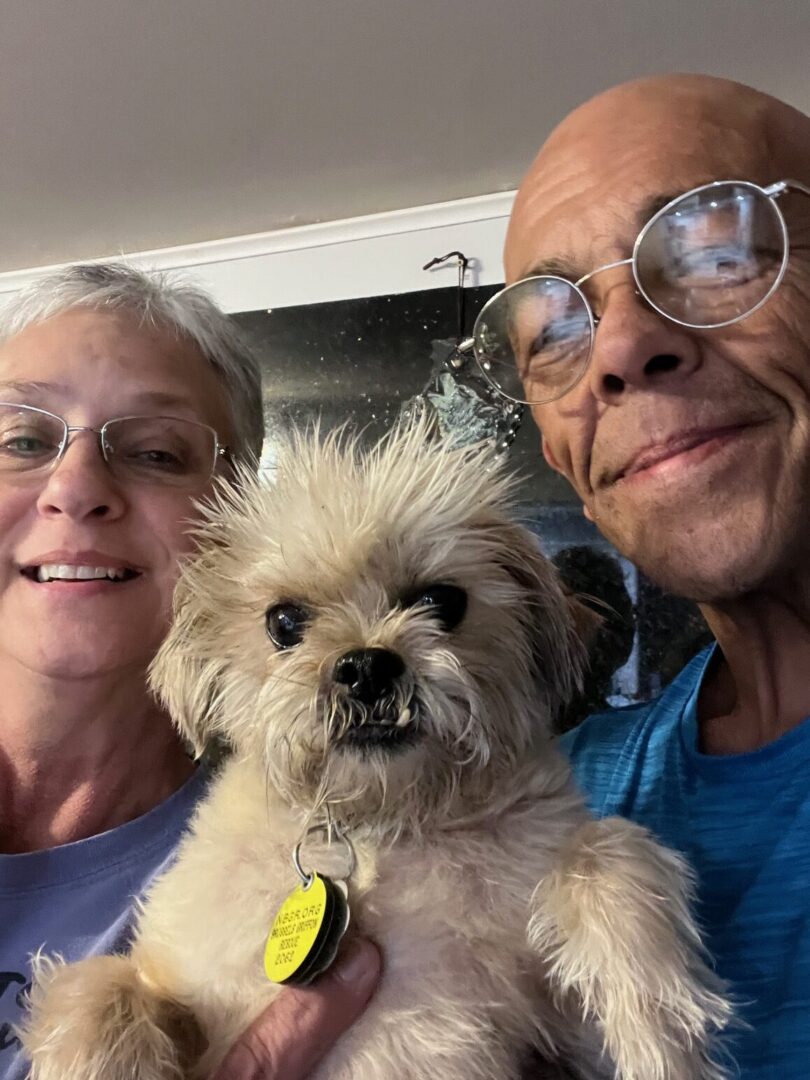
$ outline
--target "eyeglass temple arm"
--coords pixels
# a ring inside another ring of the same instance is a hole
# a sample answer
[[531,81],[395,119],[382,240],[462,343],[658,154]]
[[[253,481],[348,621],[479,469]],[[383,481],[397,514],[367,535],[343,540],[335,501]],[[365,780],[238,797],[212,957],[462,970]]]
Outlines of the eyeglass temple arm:
[[790,191],[796,191],[810,197],[810,187],[799,181],[787,179],[773,184],[763,189],[768,196],[775,198]]

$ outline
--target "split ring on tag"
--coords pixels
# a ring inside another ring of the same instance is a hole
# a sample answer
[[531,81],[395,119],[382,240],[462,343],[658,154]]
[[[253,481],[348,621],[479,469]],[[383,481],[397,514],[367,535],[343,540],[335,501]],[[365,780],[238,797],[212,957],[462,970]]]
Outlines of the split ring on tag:
[[303,838],[296,843],[292,853],[292,862],[298,876],[304,886],[308,886],[312,876],[304,871],[301,861],[301,848],[308,837],[317,833],[325,833],[330,846],[333,837],[344,844],[348,855],[348,863],[345,871],[341,876],[341,880],[347,880],[354,871],[356,864],[356,855],[354,847],[346,833],[330,822],[326,824],[313,826],[308,828]]

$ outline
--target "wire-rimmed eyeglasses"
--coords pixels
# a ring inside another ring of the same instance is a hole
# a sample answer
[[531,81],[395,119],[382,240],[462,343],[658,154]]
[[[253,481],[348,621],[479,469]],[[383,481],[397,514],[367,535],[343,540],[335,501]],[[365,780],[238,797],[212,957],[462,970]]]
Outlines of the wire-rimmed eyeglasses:
[[0,402],[0,474],[25,474],[52,468],[63,458],[73,433],[88,432],[97,436],[102,456],[112,474],[124,483],[144,483],[193,489],[203,485],[211,478],[220,459],[230,460],[230,449],[220,444],[216,430],[199,421],[168,416],[127,416],[108,420],[99,428],[69,425],[62,417],[37,407],[9,402]]
[[574,281],[552,274],[527,277],[501,290],[486,303],[476,320],[471,337],[460,345],[460,352],[472,351],[486,379],[501,395],[528,406],[560,399],[580,381],[589,366],[598,321],[581,287],[598,273],[624,265],[631,266],[638,293],[653,310],[674,323],[692,329],[709,330],[731,325],[751,315],[771,298],[785,276],[789,255],[787,226],[776,199],[793,190],[810,197],[810,187],[790,179],[762,187],[749,181],[727,180],[703,184],[670,201],[645,224],[637,236],[631,257],[607,264]]

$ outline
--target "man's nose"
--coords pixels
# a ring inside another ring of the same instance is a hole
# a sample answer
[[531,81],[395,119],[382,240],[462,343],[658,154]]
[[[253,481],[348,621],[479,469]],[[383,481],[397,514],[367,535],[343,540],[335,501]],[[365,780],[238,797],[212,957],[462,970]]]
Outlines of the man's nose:
[[631,390],[659,388],[688,378],[701,365],[701,354],[697,340],[688,331],[655,312],[635,290],[633,284],[623,283],[605,291],[595,335],[589,372],[590,388],[594,396],[607,404],[614,404]]
[[37,505],[40,512],[47,516],[65,515],[75,521],[90,517],[109,519],[120,517],[126,507],[122,489],[110,471],[102,455],[98,435],[90,430],[71,433],[69,443],[61,459],[52,466],[46,477]]

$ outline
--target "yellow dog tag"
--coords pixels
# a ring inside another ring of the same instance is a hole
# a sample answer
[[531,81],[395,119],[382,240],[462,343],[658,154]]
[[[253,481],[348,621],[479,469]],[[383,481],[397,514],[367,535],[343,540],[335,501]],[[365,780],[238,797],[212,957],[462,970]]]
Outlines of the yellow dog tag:
[[264,965],[267,978],[274,982],[283,983],[292,980],[298,971],[303,969],[310,958],[324,924],[331,920],[333,900],[325,881],[317,874],[313,874],[309,887],[299,884],[283,903],[272,925],[265,948]]
[[[301,840],[293,850],[292,863],[301,882],[282,904],[272,924],[265,948],[264,967],[268,980],[281,984],[307,985],[328,969],[334,960],[350,921],[347,886],[345,881],[304,871],[300,859]],[[350,858],[348,870],[349,875],[355,866],[354,848],[346,836],[338,834],[347,846]],[[307,835],[322,829],[317,826],[307,830]],[[330,838],[334,827],[329,822],[327,834]]]

